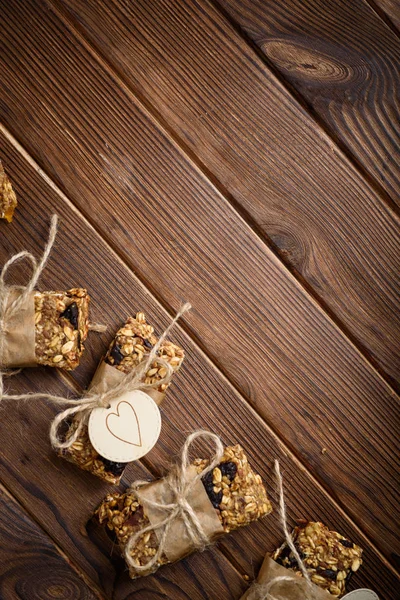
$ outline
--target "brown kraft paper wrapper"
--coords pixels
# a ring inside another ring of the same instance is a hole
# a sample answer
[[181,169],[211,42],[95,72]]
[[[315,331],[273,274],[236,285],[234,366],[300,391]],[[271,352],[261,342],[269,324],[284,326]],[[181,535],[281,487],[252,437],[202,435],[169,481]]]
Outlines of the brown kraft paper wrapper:
[[[96,391],[104,392],[123,380],[126,374],[118,370],[114,367],[108,364],[103,360],[99,365],[91,382],[88,389],[91,390],[96,388]],[[165,393],[159,391],[151,388],[143,390],[146,394],[153,398],[157,405],[161,404],[165,397]]]
[[[34,297],[35,291],[31,293],[18,309],[7,321],[3,333],[3,339],[0,345],[0,365],[8,368],[19,367],[29,367],[37,364],[35,352],[35,318]],[[12,289],[7,300],[7,307],[20,296],[21,292]]]
[[[201,476],[202,491],[196,489],[189,497],[197,516],[199,510],[205,513],[201,520],[211,538],[210,543],[221,535],[249,524],[270,513],[272,509],[260,475],[253,471],[241,446],[236,445],[226,447],[220,462],[214,469]],[[162,520],[162,515],[155,515],[145,498],[139,495],[145,490],[153,494],[153,487],[157,482],[135,485],[124,492],[115,491],[108,494],[97,508],[91,521],[91,533],[107,554],[117,548],[125,557],[132,578],[148,575],[162,566],[172,562],[165,553],[163,544],[159,554],[162,528],[154,532],[154,519]],[[182,536],[179,529],[175,530],[175,522],[170,522],[172,543],[168,540],[169,551],[176,561],[174,551],[179,558],[185,556],[194,550],[193,545],[188,542],[188,536]],[[204,473],[209,463],[209,459],[195,458],[189,472]],[[210,515],[210,503],[219,522],[219,526],[208,520]],[[155,563],[149,564],[157,553],[159,557]],[[165,481],[162,481],[161,495],[164,493]],[[135,539],[127,552],[127,546],[132,540],[133,535]],[[148,518],[148,509],[152,514],[153,522]],[[169,475],[173,477],[179,477],[179,464],[178,473]],[[204,492],[209,502],[204,501]],[[167,516],[162,508],[163,517]],[[147,533],[140,534],[146,528]]]
[[278,577],[289,577],[294,580],[293,583],[285,581],[283,582],[278,582],[270,589],[269,594],[277,600],[332,600],[332,595],[314,584],[312,584],[312,594],[309,588],[306,580],[288,569],[278,564],[267,555],[261,567],[257,580],[257,585],[250,587],[240,600],[264,600],[266,595],[263,591],[261,586],[266,584]]
[[[199,520],[204,532],[211,542],[225,532],[201,481],[198,480],[186,498]],[[169,512],[155,507],[147,501],[153,501],[167,505],[175,501],[172,493],[164,478],[139,489],[136,493],[140,503],[144,506],[146,514],[152,526],[156,526],[168,516]],[[166,537],[163,551],[169,562],[176,562],[193,552],[194,548],[182,518],[177,517],[173,522]],[[189,478],[193,479],[196,475],[196,469],[191,466]],[[160,539],[162,528],[155,529],[156,537]]]

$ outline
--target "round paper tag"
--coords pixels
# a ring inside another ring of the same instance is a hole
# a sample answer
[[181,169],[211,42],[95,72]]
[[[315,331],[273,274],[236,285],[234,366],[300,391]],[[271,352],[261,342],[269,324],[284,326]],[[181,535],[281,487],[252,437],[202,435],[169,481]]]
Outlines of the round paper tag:
[[371,590],[367,589],[359,589],[348,593],[344,596],[343,596],[342,600],[348,599],[349,600],[379,600],[379,598],[375,592]]
[[114,462],[131,462],[142,457],[152,449],[159,437],[161,428],[161,416],[158,406],[152,398],[141,390],[131,391],[112,401],[109,409],[100,407],[93,409],[89,417],[88,430],[90,441],[97,452],[103,457]]

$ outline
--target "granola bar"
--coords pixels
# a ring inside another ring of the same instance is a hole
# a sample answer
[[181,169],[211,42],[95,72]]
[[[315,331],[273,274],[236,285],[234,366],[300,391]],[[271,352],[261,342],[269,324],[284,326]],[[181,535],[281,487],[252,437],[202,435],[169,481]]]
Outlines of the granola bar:
[[11,223],[15,209],[17,205],[17,201],[15,193],[12,188],[11,183],[5,172],[0,161],[0,219],[4,219]]
[[[226,447],[221,463],[206,475],[202,480],[205,490],[222,526],[222,533],[227,533],[262,517],[272,511],[272,507],[268,498],[260,476],[252,470],[241,446]],[[148,525],[149,521],[144,508],[133,491],[129,490],[124,493],[116,492],[108,495],[95,512],[94,519],[97,523],[105,527],[112,544],[117,543],[122,552],[129,537]],[[155,555],[158,547],[158,538],[154,532],[148,532],[139,538],[131,553],[132,557],[138,565],[146,565],[150,558]],[[208,460],[196,459],[193,464],[199,474],[207,466]],[[171,562],[163,552],[152,572],[160,566]],[[130,566],[130,577],[134,578],[143,575]],[[143,574],[149,575],[150,571]]]
[[83,343],[88,335],[88,316],[89,296],[85,289],[75,288],[65,292],[35,292],[34,296],[35,310],[35,356],[38,364],[51,366],[71,370],[77,367],[84,348]]
[[[312,582],[336,597],[341,597],[345,592],[346,585],[352,576],[359,568],[362,563],[362,549],[358,546],[335,531],[330,531],[328,527],[319,522],[305,522],[295,528],[292,533],[292,539],[306,567]],[[271,556],[277,563],[296,572],[296,574],[301,575],[297,561],[289,547],[286,543]]]
[[[146,318],[143,312],[138,312],[135,317],[130,317],[118,331],[104,358],[104,362],[114,367],[122,373],[128,374],[147,358],[153,347],[157,342],[157,338],[154,334],[154,328],[146,322]],[[87,426],[84,425],[81,433],[77,440],[69,447],[60,451],[60,455],[79,466],[82,470],[87,470],[110,483],[118,484],[128,463],[117,463],[106,459],[99,455],[90,442]],[[171,342],[164,340],[157,354],[172,366],[174,373],[178,371],[184,359],[184,350]],[[166,369],[154,362],[147,371],[144,382],[153,384],[165,377]],[[160,384],[156,389],[161,397],[165,393],[170,384]],[[78,422],[75,418],[67,434],[66,439],[75,432]]]

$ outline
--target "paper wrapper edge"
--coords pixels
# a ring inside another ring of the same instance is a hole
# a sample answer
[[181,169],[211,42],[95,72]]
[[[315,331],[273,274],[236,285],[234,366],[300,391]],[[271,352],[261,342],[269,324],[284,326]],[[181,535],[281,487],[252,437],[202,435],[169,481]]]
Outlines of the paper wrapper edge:
[[[19,308],[16,314],[6,322],[6,328],[2,335],[4,336],[0,358],[0,364],[6,368],[29,367],[37,365],[35,350],[35,315],[34,296],[35,292],[31,292],[25,301]],[[22,293],[18,290],[12,290],[7,300],[7,307]]]
[[[199,519],[204,532],[211,542],[224,533],[224,531],[215,509],[209,499],[200,479],[194,485],[187,497],[188,501]],[[137,493],[140,503],[144,506],[146,516],[154,527],[166,517],[166,513],[160,509],[153,507],[146,500],[152,500],[160,503],[169,504],[173,502],[173,495],[165,479],[160,479],[138,490]],[[177,518],[171,526],[165,541],[164,552],[170,562],[174,562],[183,558],[195,550],[188,534],[184,523],[181,518]],[[197,470],[193,467],[189,467],[189,476],[194,477]],[[159,540],[162,529],[154,530]]]
[[[333,596],[328,592],[313,584],[313,592],[312,596],[308,590],[306,579],[298,576],[292,571],[278,564],[267,554],[262,565],[256,582],[260,585],[269,583],[272,579],[282,576],[289,576],[298,583],[293,584],[286,582],[278,583],[271,589],[270,593],[277,600],[332,600]],[[256,592],[254,587],[250,587],[240,600],[260,600],[263,598],[262,589],[258,588]]]
[[[95,387],[98,392],[102,393],[106,391],[122,381],[126,375],[118,369],[102,360],[99,365],[93,377],[88,389],[91,390]],[[155,402],[159,406],[165,397],[165,393],[150,388],[143,391],[151,397]]]

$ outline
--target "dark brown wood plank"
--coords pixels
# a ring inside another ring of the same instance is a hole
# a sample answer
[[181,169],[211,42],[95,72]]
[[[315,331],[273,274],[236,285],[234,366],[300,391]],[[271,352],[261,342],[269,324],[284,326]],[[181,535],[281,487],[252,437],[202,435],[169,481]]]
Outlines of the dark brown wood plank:
[[[286,496],[290,523],[297,517],[319,518],[365,547],[365,564],[352,584],[372,587],[389,600],[398,586],[398,579],[362,533],[288,450],[182,330],[178,328],[174,337],[188,351],[185,366],[163,405],[163,429],[159,444],[145,460],[154,475],[160,475],[172,455],[178,452],[184,438],[183,429],[188,432],[198,427],[206,427],[219,433],[226,443],[242,442],[252,463],[266,481],[272,497],[276,501],[273,491],[275,484],[271,472],[272,458],[279,457],[285,477]],[[42,281],[42,287],[64,287],[68,285],[87,285],[92,293],[93,316],[110,324],[109,332],[101,336],[90,335],[87,344],[87,350],[80,368],[72,374],[81,382],[89,381],[98,361],[115,329],[128,313],[142,307],[151,314],[159,332],[165,326],[169,318],[140,283],[64,198],[38,173],[37,169],[8,136],[0,137],[4,163],[14,182],[21,203],[13,225],[1,228],[0,245],[0,263],[10,253],[27,246],[38,253],[46,233],[46,217],[56,210],[62,216],[59,237]],[[34,511],[41,524],[55,536],[58,542],[99,585],[108,588],[113,581],[114,575],[103,555],[81,534],[93,508],[97,505],[108,488],[98,480],[55,457],[49,448],[48,429],[54,409],[40,404],[36,406],[27,405],[16,408],[0,419],[0,433],[5,450],[3,468],[0,473],[12,490],[29,509]],[[281,543],[282,534],[276,512],[265,520],[225,538],[220,546],[241,571],[252,577],[257,573],[265,551]],[[12,380],[12,387],[21,390],[45,389],[62,393],[54,371],[30,369]],[[320,459],[324,470],[334,458],[334,441],[323,440],[329,450],[323,455],[309,449],[309,460],[313,465]],[[136,464],[129,467],[125,483],[148,474]],[[126,585],[118,580],[116,593]],[[161,570],[160,575],[164,580],[169,570]],[[40,217],[36,199],[40,197]],[[71,257],[71,248],[76,248]]]
[[373,0],[373,2],[369,2],[374,6],[378,6],[383,12],[397,28],[398,31],[400,31],[400,6],[398,0]]
[[[263,417],[310,468],[329,491],[388,555],[398,551],[399,541],[392,524],[397,508],[397,446],[398,398],[334,324],[325,315],[264,244],[156,125],[151,116],[139,109],[134,98],[106,74],[58,17],[41,2],[25,3],[26,20],[35,8],[31,26],[23,26],[19,8],[10,2],[2,13],[15,37],[10,45],[5,38],[3,55],[7,60],[6,93],[6,118],[75,201],[153,291],[170,307],[176,307],[184,297],[196,307],[187,320],[192,332],[214,360]],[[382,234],[387,246],[378,269],[371,271],[371,280],[377,284],[387,250],[394,265],[399,240],[394,236],[394,223],[387,222]],[[382,214],[371,205],[364,217],[375,227]],[[104,263],[96,267],[104,288],[109,291],[109,283],[101,273]],[[329,445],[330,461],[326,461],[319,451]],[[28,104],[31,112],[28,120],[23,112]],[[114,303],[103,314],[112,314]],[[18,71],[21,60],[25,67]]]
[[[115,575],[114,570],[107,557],[93,545],[85,533],[85,524],[95,506],[108,489],[98,479],[90,480],[81,473],[56,457],[50,446],[49,425],[57,410],[41,402],[31,406],[25,403],[11,407],[2,402],[0,409],[0,433],[2,441],[2,453],[0,459],[0,479],[24,507],[32,515],[69,557],[107,598],[111,597]],[[50,373],[41,369],[29,369],[14,379],[11,388],[17,392],[24,393],[47,390],[51,393],[71,395],[71,391],[63,385],[55,373]],[[4,251],[2,247],[2,261]]]
[[[197,156],[202,166],[257,230],[273,244],[283,259],[326,308],[330,309],[355,342],[395,381],[399,381],[398,343],[400,331],[393,248],[398,238],[398,220],[311,117],[278,82],[272,73],[207,0],[173,2],[158,0],[98,2],[94,0],[59,0],[58,4],[68,9],[84,34],[117,71],[130,88],[152,108],[167,128],[174,130],[189,153]],[[398,101],[395,96],[397,41],[383,23],[365,5],[355,26],[340,23],[338,43],[320,35],[309,52],[320,66],[322,83],[318,88],[318,69],[298,68],[307,78],[308,95],[319,101],[318,92],[336,76],[337,80],[333,98],[321,91],[320,106],[332,109],[332,121],[337,123],[338,133],[373,173],[393,191],[398,183]],[[26,126],[20,113],[13,110],[6,121],[21,136]],[[350,11],[353,3],[338,3],[338,18]],[[363,56],[367,40],[377,37],[366,60]],[[298,55],[307,53],[307,41],[298,44]],[[110,152],[101,152],[118,169]],[[12,93],[8,104],[18,104]],[[355,41],[349,52],[349,38]],[[91,81],[101,89],[103,83]],[[335,11],[337,2],[328,5]]]
[[161,598],[177,600],[239,600],[248,586],[245,581],[221,553],[217,549],[213,548],[202,553],[198,553],[176,564],[160,569],[157,574],[134,581],[130,580],[127,573],[122,574],[119,580],[113,600],[157,600]]
[[356,160],[386,191],[400,207],[400,165],[397,159],[400,145],[400,113],[399,84],[400,40],[380,18],[365,0],[348,1],[344,0],[336,1],[313,0],[305,4],[299,0],[265,2],[261,0],[216,0],[257,46],[279,73],[302,97],[327,128],[334,138],[340,140]]
[[50,539],[5,490],[0,484],[0,595],[2,600],[51,600],[55,598],[70,598],[76,600],[99,600],[100,596],[94,594],[76,572]]

